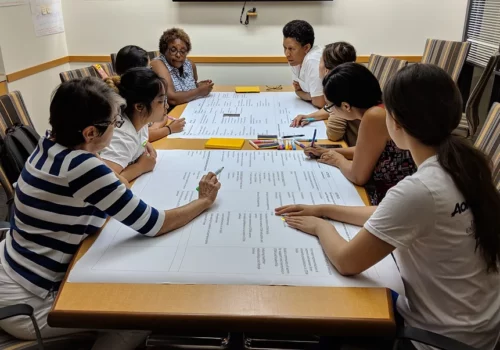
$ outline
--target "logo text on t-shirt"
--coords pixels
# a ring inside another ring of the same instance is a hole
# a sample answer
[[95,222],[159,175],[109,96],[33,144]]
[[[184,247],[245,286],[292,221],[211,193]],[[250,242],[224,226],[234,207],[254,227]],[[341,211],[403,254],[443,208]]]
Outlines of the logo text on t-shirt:
[[458,212],[458,214],[462,214],[464,212],[469,209],[468,204],[465,202],[461,202],[463,203],[456,203],[454,210],[451,214],[451,217],[454,217]]

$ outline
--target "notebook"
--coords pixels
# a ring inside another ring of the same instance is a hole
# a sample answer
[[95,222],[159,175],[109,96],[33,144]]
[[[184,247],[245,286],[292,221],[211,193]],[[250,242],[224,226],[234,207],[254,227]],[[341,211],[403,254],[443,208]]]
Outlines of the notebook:
[[240,87],[235,87],[235,92],[238,93],[260,93],[260,89],[259,86],[238,86]]
[[210,138],[205,144],[205,148],[214,149],[231,149],[238,150],[242,148],[245,142],[245,139],[241,139],[221,138]]

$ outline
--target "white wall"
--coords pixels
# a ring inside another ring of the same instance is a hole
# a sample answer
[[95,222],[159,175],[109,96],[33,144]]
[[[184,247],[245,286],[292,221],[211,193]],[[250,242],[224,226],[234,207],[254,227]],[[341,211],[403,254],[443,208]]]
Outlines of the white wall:
[[[346,40],[356,46],[359,55],[367,55],[373,52],[390,55],[422,55],[426,37],[461,40],[466,10],[467,0],[335,0],[331,2],[253,2],[249,7],[257,6],[258,17],[251,19],[248,28],[239,24],[242,1],[231,3],[177,3],[170,0],[124,0],[120,1],[64,1],[64,12],[68,49],[71,55],[106,55],[128,44],[136,44],[148,50],[158,50],[158,38],[164,30],[174,26],[179,26],[185,29],[191,37],[193,45],[192,55],[282,55],[282,26],[290,20],[298,18],[307,20],[314,26],[318,44],[324,45],[339,40]],[[200,65],[198,71],[201,77],[212,79],[218,84],[288,84],[291,77],[285,65],[208,65]]]
[[323,45],[338,40],[346,40],[355,45],[361,55],[376,52],[382,54],[418,55],[422,53],[425,39],[429,37],[461,40],[467,0],[335,0],[331,2],[253,2],[251,6],[257,6],[258,18],[252,19],[248,28],[239,24],[239,17],[243,0],[232,3],[177,3],[170,0],[124,0],[120,1],[64,1],[64,12],[69,51],[71,55],[88,54],[102,55],[117,51],[121,47],[128,44],[136,44],[150,50],[157,48],[159,38],[163,30],[173,26],[182,26],[191,37],[193,44],[192,55],[282,55],[282,27],[287,21],[298,18],[307,20],[314,26],[318,43]]
[[[0,44],[5,70],[8,74],[66,56],[68,55],[65,33],[41,37],[36,37],[31,19],[31,14],[29,5],[0,7]],[[43,133],[48,125],[50,95],[59,82],[58,73],[69,69],[69,63],[8,84],[9,91],[20,90],[26,103],[28,110],[38,132]]]
[[[464,22],[467,0],[335,0],[331,2],[256,2],[249,5],[257,7],[258,17],[253,19],[248,27],[239,24],[242,1],[231,3],[176,3],[169,0],[144,0],[98,1],[64,0],[63,5],[66,33],[37,38],[34,33],[29,6],[0,7],[0,41],[6,73],[11,73],[68,55],[106,55],[128,44],[137,44],[149,50],[157,49],[159,37],[164,29],[174,26],[181,26],[190,34],[193,44],[192,55],[282,55],[282,27],[287,21],[298,18],[307,20],[314,25],[318,44],[322,45],[339,40],[346,40],[355,45],[360,55],[366,55],[372,52],[389,55],[422,55],[425,39],[429,37],[460,41]],[[90,64],[66,64],[9,84],[9,90],[21,90],[38,131],[42,132],[47,128],[50,95],[59,82],[58,73]],[[288,84],[290,77],[286,65],[232,65],[204,64],[199,67],[200,77],[213,79],[217,84]]]

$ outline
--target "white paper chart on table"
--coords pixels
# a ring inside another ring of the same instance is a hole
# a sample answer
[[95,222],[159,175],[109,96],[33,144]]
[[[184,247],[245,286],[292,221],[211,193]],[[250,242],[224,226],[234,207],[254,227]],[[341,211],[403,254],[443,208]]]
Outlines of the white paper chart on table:
[[[164,236],[153,238],[141,236],[112,218],[87,253],[78,262],[69,275],[69,282],[145,283],[298,285],[311,286],[381,286],[404,292],[396,265],[390,256],[357,277],[344,277],[337,273],[325,256],[317,238],[289,228],[281,218],[274,215],[274,208],[287,204],[323,204],[364,205],[355,188],[337,169],[306,159],[302,152],[262,151],[198,151],[158,151],[158,160],[154,172],[138,178],[132,190],[149,204],[157,208],[168,209],[186,204],[198,196],[196,189],[200,178],[208,171],[225,166],[219,177],[222,186],[216,202],[212,208],[186,226]],[[337,223],[333,223],[341,235],[349,241],[359,231],[359,227]]]
[[[301,100],[292,92],[237,93],[231,92],[213,92],[207,97],[190,102],[186,107],[182,115],[186,120],[186,125],[183,132],[172,135],[168,138],[199,138],[222,137],[232,138],[236,137],[243,138],[256,138],[260,134],[269,134],[282,136],[303,134],[305,138],[312,138],[315,128],[317,132],[317,139],[327,139],[326,126],[323,121],[314,122],[300,128],[289,127],[291,122],[298,114],[308,114],[318,110],[311,104]],[[224,117],[224,114],[239,114],[239,117]]]

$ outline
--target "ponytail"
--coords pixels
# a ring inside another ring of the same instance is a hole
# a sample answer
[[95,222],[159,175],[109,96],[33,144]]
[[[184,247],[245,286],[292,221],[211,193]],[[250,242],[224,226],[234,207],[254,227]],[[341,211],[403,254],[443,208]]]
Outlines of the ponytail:
[[476,241],[476,250],[479,250],[486,263],[488,271],[498,272],[500,257],[500,195],[492,182],[492,175],[489,164],[484,154],[462,138],[452,135],[438,147],[438,162],[452,178],[455,184],[464,197],[466,206],[471,210],[474,219],[472,227],[474,237]]
[[411,136],[423,144],[436,149],[438,161],[442,167],[451,177],[454,183],[465,199],[456,210],[461,211],[470,208],[473,218],[471,225],[471,233],[476,241],[475,250],[479,251],[485,262],[488,272],[498,272],[500,259],[500,194],[495,187],[488,160],[482,152],[475,148],[465,139],[452,135],[452,131],[458,126],[462,116],[462,101],[461,94],[456,84],[446,72],[437,66],[424,64],[415,64],[401,69],[386,85],[384,91],[384,102],[389,115]]
[[120,76],[110,76],[112,77],[105,78],[104,81],[110,88],[114,91],[119,94],[120,93],[119,88],[120,82],[121,84],[121,80]]
[[120,94],[126,101],[126,106],[124,111],[128,118],[134,118],[134,111],[137,104],[143,105],[149,116],[152,112],[152,108],[151,105],[154,99],[164,92],[166,85],[165,80],[158,76],[152,69],[141,67],[128,69],[122,76],[114,76],[104,80],[107,85],[116,92]]

